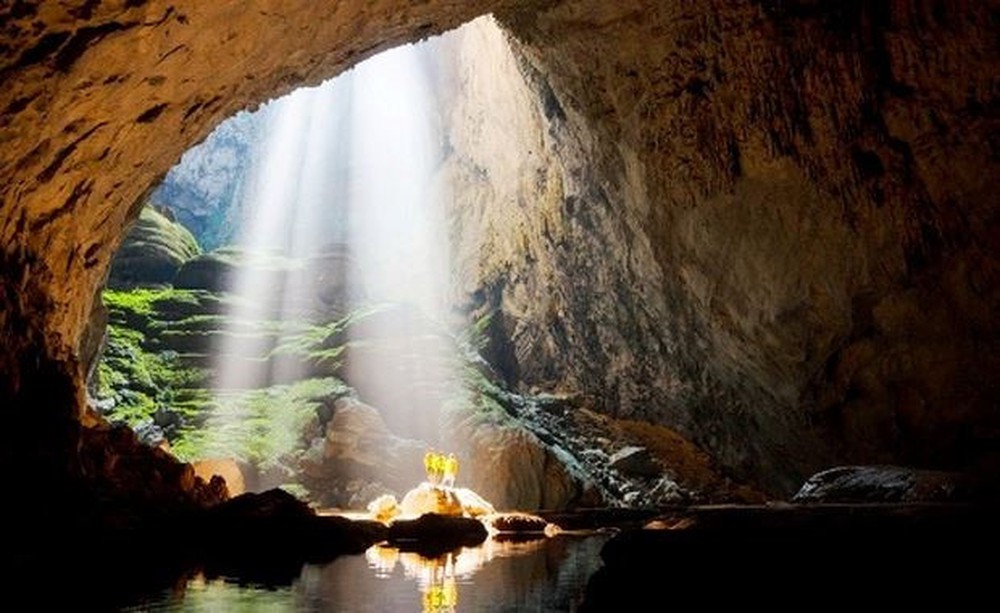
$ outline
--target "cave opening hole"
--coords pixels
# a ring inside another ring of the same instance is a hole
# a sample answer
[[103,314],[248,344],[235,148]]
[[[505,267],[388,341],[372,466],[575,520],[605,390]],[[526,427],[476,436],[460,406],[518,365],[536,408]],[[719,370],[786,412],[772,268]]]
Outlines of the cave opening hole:
[[438,37],[386,50],[319,86],[303,88],[222,122],[202,143],[189,150],[152,193],[113,262],[103,297],[109,315],[105,345],[88,387],[94,404],[108,421],[130,425],[144,442],[162,447],[194,465],[200,477],[223,476],[231,494],[282,487],[318,507],[360,510],[379,496],[402,494],[428,477],[424,459],[429,450],[467,460],[456,424],[494,406],[497,376],[479,355],[485,316],[471,312],[454,287],[453,182],[468,169],[452,143],[454,106],[494,104],[468,91],[469,72],[483,67],[476,55],[506,49],[506,38],[488,15]]

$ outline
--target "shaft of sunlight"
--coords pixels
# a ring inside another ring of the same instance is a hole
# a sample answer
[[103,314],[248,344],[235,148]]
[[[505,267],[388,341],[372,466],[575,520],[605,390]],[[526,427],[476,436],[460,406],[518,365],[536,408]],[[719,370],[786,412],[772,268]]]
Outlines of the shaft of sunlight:
[[233,260],[226,330],[216,345],[213,388],[219,401],[213,420],[219,433],[250,417],[247,409],[224,401],[234,390],[257,389],[306,377],[300,362],[272,352],[304,321],[317,292],[316,282],[335,253],[344,253],[349,282],[368,302],[354,307],[391,304],[397,317],[374,319],[367,332],[381,339],[390,327],[395,340],[372,351],[353,352],[346,376],[365,402],[377,408],[395,435],[436,441],[439,405],[454,387],[454,347],[427,333],[434,326],[443,331],[450,274],[443,208],[437,184],[442,140],[430,68],[432,48],[408,45],[376,55],[349,72],[316,88],[299,90],[266,106],[266,130],[243,190],[245,217],[237,249],[227,256]]

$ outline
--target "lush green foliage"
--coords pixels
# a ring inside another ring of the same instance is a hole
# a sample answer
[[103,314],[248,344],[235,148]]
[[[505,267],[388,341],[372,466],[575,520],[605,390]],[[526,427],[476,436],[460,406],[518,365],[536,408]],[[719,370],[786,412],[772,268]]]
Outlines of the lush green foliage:
[[98,399],[106,402],[110,400],[113,404],[107,413],[109,419],[135,427],[152,421],[158,409],[170,410],[173,406],[175,397],[184,390],[202,383],[206,375],[198,369],[179,366],[177,355],[172,352],[151,352],[144,348],[145,338],[144,333],[119,325],[109,324],[107,346],[98,369]]
[[340,380],[332,378],[302,380],[288,385],[274,386],[262,389],[227,392],[216,397],[203,423],[182,429],[173,446],[174,453],[183,460],[213,457],[231,457],[265,469],[272,463],[286,461],[304,448],[308,442],[303,440],[303,434],[308,431],[307,426],[321,408],[350,393],[350,389]]

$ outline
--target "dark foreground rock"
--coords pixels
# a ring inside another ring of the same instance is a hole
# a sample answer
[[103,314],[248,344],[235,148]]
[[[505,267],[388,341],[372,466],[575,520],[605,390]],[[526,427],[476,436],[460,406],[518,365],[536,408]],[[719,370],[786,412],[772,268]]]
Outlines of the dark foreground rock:
[[398,520],[388,528],[388,542],[401,550],[415,552],[429,558],[465,546],[474,546],[483,542],[489,536],[485,527],[479,520],[468,518],[427,513],[414,520]]
[[356,521],[334,516],[319,516],[307,505],[283,490],[274,489],[263,492],[244,494],[210,510],[206,520],[200,524],[200,546],[206,574],[240,578],[266,585],[288,584],[300,573],[302,564],[328,562],[340,555],[360,553],[373,544],[386,538],[386,527],[380,523],[372,521]]
[[996,509],[975,506],[939,505],[833,505],[762,507],[703,507],[681,512],[656,523],[681,529],[625,531],[610,540],[600,552],[604,566],[589,579],[583,611],[632,610],[654,606],[696,604],[702,607],[746,605],[813,607],[926,604],[940,601],[959,608],[989,594],[993,581],[993,565],[988,562],[1000,541],[995,523]]
[[270,587],[288,585],[300,574],[303,563],[326,563],[341,555],[361,553],[371,545],[386,538],[386,527],[379,523],[316,515],[308,506],[280,489],[256,494],[245,494],[208,509],[174,507],[160,514],[108,499],[89,503],[81,496],[67,500],[68,506],[26,517],[23,513],[8,519],[9,509],[0,518],[0,535],[4,544],[0,560],[6,571],[0,578],[0,588],[6,593],[46,594],[46,600],[73,602],[75,608],[90,610],[116,610],[172,588],[196,575]]
[[972,500],[978,495],[969,476],[954,472],[923,470],[897,466],[842,466],[823,471],[810,477],[794,497],[792,501],[801,503],[822,502],[863,503],[868,502],[955,502]]

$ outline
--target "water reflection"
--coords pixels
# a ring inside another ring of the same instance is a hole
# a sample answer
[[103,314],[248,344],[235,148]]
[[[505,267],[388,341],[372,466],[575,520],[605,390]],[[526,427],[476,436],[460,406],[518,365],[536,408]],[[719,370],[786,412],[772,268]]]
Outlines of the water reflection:
[[366,551],[365,556],[370,567],[375,570],[376,577],[391,578],[398,565],[402,569],[403,575],[416,583],[422,596],[422,610],[426,613],[446,613],[455,611],[458,603],[457,581],[470,582],[474,574],[496,557],[522,556],[543,549],[546,545],[546,538],[535,538],[520,541],[502,537],[494,537],[475,547],[465,547],[430,559],[414,552],[406,552],[387,545],[375,545]]
[[437,613],[471,611],[573,611],[580,604],[588,578],[600,565],[599,551],[608,536],[599,534],[587,536],[563,536],[527,541],[490,538],[479,547],[463,548],[431,558],[385,546],[373,546],[364,555],[344,556],[326,565],[305,565],[297,579],[288,587],[266,588],[196,575],[178,587],[132,610],[185,611],[245,610],[252,611],[420,611]]

